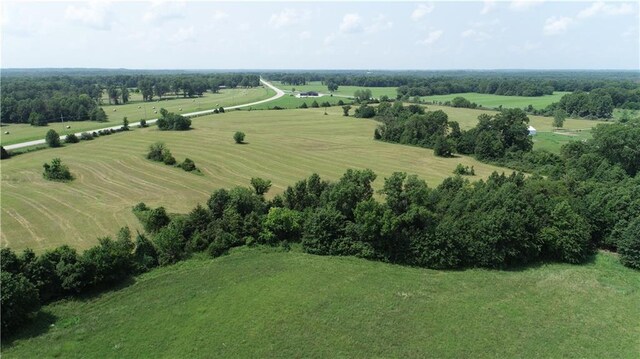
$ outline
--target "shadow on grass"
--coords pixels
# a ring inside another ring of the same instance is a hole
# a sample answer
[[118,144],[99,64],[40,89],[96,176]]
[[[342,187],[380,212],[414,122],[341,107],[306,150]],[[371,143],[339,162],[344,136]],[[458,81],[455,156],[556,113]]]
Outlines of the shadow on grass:
[[3,336],[1,346],[3,350],[6,348],[11,347],[15,341],[23,340],[33,338],[44,334],[48,332],[59,318],[45,310],[39,310],[36,314],[32,321],[31,321],[17,331],[6,336]]
[[[59,324],[60,318],[47,310],[46,305],[57,302],[53,301],[44,305],[35,315],[35,317],[16,331],[2,337],[1,348],[4,349],[10,347],[17,341],[34,338],[47,333],[52,328]],[[98,298],[103,295],[111,292],[118,291],[130,286],[136,282],[135,277],[130,277],[112,286],[107,286],[96,288],[75,297],[66,297],[60,298],[58,302],[73,301],[86,302]]]
[[548,260],[542,260],[531,263],[519,265],[515,265],[498,270],[503,270],[509,272],[521,272],[538,269],[546,265],[561,264],[580,266],[592,265],[596,262],[597,252],[596,252],[587,257],[585,261],[578,263],[570,263],[547,259]]

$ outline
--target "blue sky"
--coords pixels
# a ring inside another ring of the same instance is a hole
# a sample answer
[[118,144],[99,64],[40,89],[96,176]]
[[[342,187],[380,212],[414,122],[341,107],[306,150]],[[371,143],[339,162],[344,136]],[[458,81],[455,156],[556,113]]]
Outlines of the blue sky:
[[2,1],[1,67],[58,67],[229,69],[634,69],[640,68],[639,2],[515,1],[438,2],[278,2],[44,2]]

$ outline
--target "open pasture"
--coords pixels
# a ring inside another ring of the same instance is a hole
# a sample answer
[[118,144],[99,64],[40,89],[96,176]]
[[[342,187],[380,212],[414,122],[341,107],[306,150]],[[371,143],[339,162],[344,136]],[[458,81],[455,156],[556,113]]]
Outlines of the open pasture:
[[[332,106],[324,116],[324,109],[273,111],[235,111],[193,119],[193,130],[182,132],[165,132],[153,127],[98,138],[94,140],[58,148],[24,154],[2,162],[2,191],[1,244],[17,249],[29,247],[39,251],[66,243],[82,249],[95,245],[97,236],[112,235],[119,227],[127,225],[135,229],[141,228],[130,209],[141,200],[151,206],[165,206],[169,212],[186,213],[198,203],[205,203],[212,191],[218,188],[239,185],[248,186],[251,177],[260,177],[274,181],[269,197],[282,192],[287,186],[316,172],[326,179],[336,180],[349,168],[370,168],[379,176],[374,186],[380,190],[384,179],[397,170],[418,175],[433,186],[450,176],[458,163],[474,167],[477,175],[474,179],[486,177],[493,171],[509,171],[502,168],[483,164],[469,157],[446,158],[434,157],[433,150],[373,141],[373,132],[377,125],[375,121],[342,116],[342,108]],[[178,161],[190,157],[202,172],[201,176],[147,160],[145,156],[150,145],[159,141],[165,142]],[[59,156],[77,179],[69,183],[50,182],[42,179],[42,165]],[[237,131],[245,131],[248,144],[235,145],[232,136]]]
[[550,264],[510,271],[479,270],[441,271],[406,267],[346,257],[327,257],[263,248],[239,248],[228,255],[214,260],[197,258],[144,274],[125,288],[82,299],[64,301],[45,306],[36,321],[22,332],[22,337],[3,342],[3,358],[50,358],[162,357],[173,358],[249,357],[262,358],[284,357],[495,358],[635,358],[640,350],[640,276],[633,270],[622,266],[612,253],[599,253],[593,262],[584,265]]
[[[74,133],[120,125],[124,117],[127,117],[130,123],[139,121],[143,119],[151,119],[159,117],[159,108],[166,108],[169,112],[186,113],[212,109],[220,106],[225,107],[258,101],[275,95],[275,91],[262,86],[257,88],[239,89],[225,89],[217,93],[206,92],[202,97],[194,98],[188,98],[169,96],[160,100],[156,98],[150,102],[142,102],[142,95],[131,92],[130,103],[122,105],[109,105],[107,99],[103,99],[103,108],[108,117],[108,122],[79,121],[75,122],[68,121],[63,124],[59,122],[51,123],[47,126],[40,127],[27,124],[10,124],[2,126],[1,145],[7,145],[44,138],[47,131],[54,129],[60,134]],[[10,135],[4,135],[4,131],[9,131]],[[67,125],[71,125],[71,129],[66,129]]]
[[505,108],[524,108],[531,105],[536,109],[544,109],[553,102],[557,102],[566,94],[571,92],[561,92],[557,91],[550,95],[538,96],[534,97],[516,96],[505,96],[489,94],[473,93],[460,93],[443,95],[439,95],[420,97],[424,101],[429,101],[444,102],[453,100],[456,97],[463,97],[471,102],[487,108],[496,108],[501,105]]

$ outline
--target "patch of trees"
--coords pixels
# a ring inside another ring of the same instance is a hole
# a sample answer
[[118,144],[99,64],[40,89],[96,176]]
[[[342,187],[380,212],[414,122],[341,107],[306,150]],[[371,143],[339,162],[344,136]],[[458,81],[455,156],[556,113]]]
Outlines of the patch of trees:
[[163,108],[160,109],[161,116],[158,119],[156,123],[159,129],[163,131],[168,130],[182,131],[189,130],[191,125],[191,120],[188,118],[178,114],[170,112]]
[[161,162],[167,165],[172,166],[176,166],[182,169],[187,172],[195,171],[199,173],[200,171],[196,166],[194,161],[188,158],[187,158],[182,162],[178,164],[175,158],[163,142],[158,142],[150,145],[147,155],[147,159],[157,162]]
[[519,109],[505,109],[494,115],[483,114],[478,117],[478,125],[474,128],[467,131],[461,130],[457,122],[448,120],[447,114],[440,110],[426,112],[418,106],[410,107],[405,107],[398,100],[392,105],[383,102],[378,108],[377,114],[382,123],[377,132],[379,139],[386,141],[419,146],[434,149],[437,155],[447,157],[455,153],[474,154],[481,160],[494,160],[502,158],[509,152],[528,152],[532,150],[533,144],[528,131],[528,124],[529,120],[525,112]]

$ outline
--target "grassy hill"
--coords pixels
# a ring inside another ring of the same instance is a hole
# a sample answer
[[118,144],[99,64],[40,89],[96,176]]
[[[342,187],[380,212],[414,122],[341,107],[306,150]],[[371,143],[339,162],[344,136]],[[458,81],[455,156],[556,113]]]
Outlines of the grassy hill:
[[[374,187],[380,190],[384,179],[397,170],[419,175],[434,187],[450,175],[458,163],[474,167],[477,175],[474,179],[486,177],[493,171],[506,171],[501,168],[483,164],[469,157],[447,158],[435,157],[432,150],[374,141],[373,132],[377,125],[374,121],[342,116],[342,108],[332,107],[324,116],[324,109],[276,111],[236,111],[193,119],[193,130],[182,132],[163,132],[154,127],[104,137],[59,148],[33,152],[2,161],[0,239],[3,245],[19,250],[28,246],[39,251],[65,244],[84,249],[96,244],[98,236],[112,235],[120,226],[128,225],[134,230],[140,226],[130,208],[142,200],[151,206],[165,206],[169,212],[186,213],[198,203],[204,203],[215,189],[239,185],[248,186],[251,177],[260,177],[274,181],[269,196],[282,192],[285,188],[315,172],[327,179],[337,180],[349,168],[370,168],[379,175]],[[202,170],[201,176],[147,160],[145,156],[149,146],[158,141],[164,141],[179,162],[188,156]],[[42,179],[42,165],[59,156],[77,179],[69,183],[50,182]],[[237,131],[246,132],[246,145],[234,145],[233,134]]]
[[398,266],[345,257],[323,257],[264,248],[242,248],[215,260],[201,257],[150,272],[136,279],[124,288],[79,300],[62,301],[45,307],[36,322],[16,337],[2,342],[2,356],[8,358],[87,357],[188,358],[233,357],[488,357],[534,357],[635,358],[640,350],[640,279],[637,272],[621,266],[611,253],[599,253],[591,263],[584,265],[551,264],[511,271],[468,270],[464,271],[438,271]]

